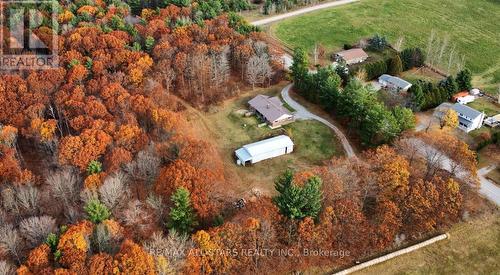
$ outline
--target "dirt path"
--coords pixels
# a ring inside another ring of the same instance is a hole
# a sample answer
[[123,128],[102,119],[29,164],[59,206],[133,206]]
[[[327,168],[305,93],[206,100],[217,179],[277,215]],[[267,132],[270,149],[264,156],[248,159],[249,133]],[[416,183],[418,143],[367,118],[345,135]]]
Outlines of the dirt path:
[[356,2],[360,1],[358,0],[340,0],[338,1],[330,2],[309,7],[286,13],[255,21],[251,22],[251,24],[257,26],[261,26],[288,18],[307,13],[331,7],[339,6]]
[[295,116],[299,119],[303,119],[305,120],[310,119],[318,121],[322,123],[333,130],[338,137],[343,147],[346,154],[349,158],[357,158],[352,147],[347,138],[341,130],[327,120],[323,118],[312,113],[289,96],[289,91],[293,84],[289,84],[284,88],[282,89],[281,94],[283,100],[295,110]]

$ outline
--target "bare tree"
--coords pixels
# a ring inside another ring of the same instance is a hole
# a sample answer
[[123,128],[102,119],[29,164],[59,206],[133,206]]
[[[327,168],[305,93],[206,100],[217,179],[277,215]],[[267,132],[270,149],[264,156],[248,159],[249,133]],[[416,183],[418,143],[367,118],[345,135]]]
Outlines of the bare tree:
[[43,216],[39,217],[32,217],[22,220],[19,225],[20,231],[25,239],[33,246],[37,245],[44,241],[49,234],[55,232],[57,228],[55,219],[49,216]]
[[151,238],[144,242],[143,246],[146,252],[155,257],[161,256],[165,256],[174,269],[179,270],[186,256],[188,251],[193,247],[193,244],[188,236],[179,234],[175,231],[171,230],[166,238],[162,232],[156,232],[152,234]]
[[254,89],[256,84],[264,84],[266,80],[269,80],[272,74],[272,69],[269,64],[269,58],[267,54],[260,56],[254,55],[248,60],[246,70],[247,81],[251,84]]
[[5,275],[13,275],[15,274],[15,270],[13,266],[8,263],[8,262],[4,260],[0,260],[0,274]]
[[448,46],[449,42],[449,36],[447,35],[446,34],[441,45],[437,59],[437,64],[441,64],[442,60],[443,57]]
[[257,56],[261,56],[265,54],[267,55],[268,53],[268,47],[267,43],[266,43],[262,41],[257,41],[253,43],[253,45],[254,51]]
[[2,205],[5,210],[17,216],[22,215],[33,215],[39,212],[39,207],[40,195],[37,188],[30,184],[25,185],[9,186],[3,189],[1,194],[2,200]]
[[136,228],[142,232],[146,232],[148,228],[150,228],[155,222],[151,214],[146,211],[144,207],[143,203],[138,200],[131,200],[128,204],[126,209],[122,212],[120,216],[123,222],[128,226],[132,226]]
[[80,180],[78,174],[74,169],[67,167],[50,174],[47,178],[47,182],[50,187],[53,197],[58,200],[62,204],[64,208],[70,208],[78,198],[79,193],[80,189]]
[[431,33],[428,42],[426,52],[427,59],[431,62],[432,62],[432,58],[433,58],[432,54],[434,50],[435,40],[436,35],[436,31],[435,30],[431,30]]
[[22,248],[21,239],[18,230],[14,228],[11,224],[4,224],[0,229],[0,250],[13,256],[17,263],[21,265],[21,252]]
[[111,254],[113,254],[114,246],[113,248],[111,237],[109,230],[105,224],[101,223],[96,225],[93,230],[90,241],[91,246],[94,253],[98,253],[105,252]]
[[401,52],[403,48],[404,41],[404,37],[402,36],[400,36],[397,40],[395,44],[394,45],[394,49],[399,52]]
[[100,201],[102,202],[112,211],[116,210],[117,206],[124,201],[125,198],[128,194],[128,189],[125,183],[125,175],[119,171],[118,173],[106,178],[103,184],[99,187],[99,191]]
[[228,58],[230,50],[229,46],[227,46],[220,52],[211,53],[210,57],[211,59],[211,82],[213,87],[218,88],[229,79],[230,70],[230,66]]
[[143,151],[140,151],[137,155],[136,159],[132,162],[126,165],[125,170],[128,175],[132,177],[146,182],[147,184],[151,184],[157,177],[159,171],[160,165],[160,159],[154,154],[152,150],[147,150]]
[[164,220],[165,211],[166,207],[162,199],[162,197],[151,192],[146,200],[147,205],[150,207],[155,210],[155,216],[157,220],[157,222]]

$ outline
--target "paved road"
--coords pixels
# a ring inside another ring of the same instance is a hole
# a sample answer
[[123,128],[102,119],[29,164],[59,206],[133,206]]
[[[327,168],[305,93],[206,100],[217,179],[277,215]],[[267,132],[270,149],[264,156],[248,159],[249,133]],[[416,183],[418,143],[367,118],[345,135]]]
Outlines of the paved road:
[[332,7],[339,6],[356,2],[360,1],[358,0],[339,0],[309,7],[308,7],[294,11],[270,17],[252,22],[251,23],[252,25],[259,26],[264,25],[285,19],[291,17],[318,10],[327,8]]
[[284,101],[295,110],[294,114],[298,120],[307,120],[312,119],[320,122],[324,124],[333,130],[340,140],[345,152],[348,157],[352,158],[356,158],[354,151],[348,140],[341,130],[327,120],[308,111],[305,107],[301,105],[290,97],[289,91],[293,84],[289,84],[281,91],[281,95]]
[[479,192],[490,200],[494,202],[499,206],[500,206],[500,187],[499,187],[492,182],[486,178],[486,174],[487,174],[494,169],[496,169],[496,166],[490,166],[478,170],[478,174],[479,178],[481,184]]
[[[480,183],[479,189],[479,193],[486,197],[489,200],[500,206],[500,187],[499,187],[485,177],[487,173],[496,168],[495,166],[491,166],[480,169],[477,173]],[[455,165],[454,161],[444,154],[444,153],[425,143],[419,139],[414,139],[414,142],[420,147],[419,153],[425,157],[431,157],[433,160],[439,162],[440,168],[450,172]],[[459,168],[456,169],[454,175],[465,182],[471,182],[471,176],[469,172]]]

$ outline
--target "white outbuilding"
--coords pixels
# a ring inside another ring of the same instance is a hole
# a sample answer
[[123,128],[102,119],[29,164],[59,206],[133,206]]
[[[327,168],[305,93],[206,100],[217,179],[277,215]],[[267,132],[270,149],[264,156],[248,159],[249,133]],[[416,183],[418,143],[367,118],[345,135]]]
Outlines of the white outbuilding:
[[237,158],[237,164],[245,166],[247,164],[253,164],[263,160],[272,158],[293,152],[293,148],[294,144],[288,136],[284,135],[280,135],[275,137],[253,143],[245,145],[241,148],[235,151],[235,154]]

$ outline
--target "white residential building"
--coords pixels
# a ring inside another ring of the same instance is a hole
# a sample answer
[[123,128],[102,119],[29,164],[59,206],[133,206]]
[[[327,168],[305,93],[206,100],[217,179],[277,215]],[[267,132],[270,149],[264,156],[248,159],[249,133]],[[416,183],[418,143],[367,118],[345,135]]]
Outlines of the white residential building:
[[485,114],[478,111],[472,108],[461,104],[457,103],[453,105],[453,109],[458,113],[459,123],[459,128],[468,133],[469,132],[482,127],[485,118]]
[[412,84],[398,77],[393,76],[385,74],[383,74],[383,75],[379,77],[378,81],[382,86],[382,87],[390,89],[396,91],[401,91],[406,92],[412,85]]
[[284,135],[280,135],[275,137],[253,143],[245,145],[241,148],[235,151],[235,154],[237,158],[237,164],[245,166],[247,164],[253,164],[263,160],[272,158],[293,152],[293,147],[294,145],[292,141],[288,136]]

